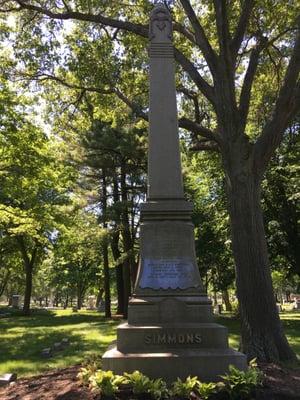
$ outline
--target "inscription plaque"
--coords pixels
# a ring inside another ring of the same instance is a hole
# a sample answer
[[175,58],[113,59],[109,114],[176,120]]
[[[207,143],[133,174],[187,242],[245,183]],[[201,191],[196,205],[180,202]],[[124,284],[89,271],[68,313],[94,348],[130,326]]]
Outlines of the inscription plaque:
[[191,287],[196,287],[197,277],[194,264],[188,259],[145,259],[143,262],[143,271],[139,285],[142,288],[148,288],[156,290],[161,289],[187,289]]
[[185,333],[165,332],[167,333],[148,334],[144,336],[144,340],[145,344],[160,345],[160,344],[173,345],[196,345],[201,343],[202,341],[201,335],[198,333]]

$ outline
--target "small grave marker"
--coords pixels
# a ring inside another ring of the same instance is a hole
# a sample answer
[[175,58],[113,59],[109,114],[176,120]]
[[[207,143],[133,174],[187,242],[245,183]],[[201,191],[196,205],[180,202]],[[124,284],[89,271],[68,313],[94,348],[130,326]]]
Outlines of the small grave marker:
[[52,357],[52,355],[51,348],[46,348],[42,350],[41,354],[43,358],[48,358]]
[[55,344],[54,342],[53,349],[54,351],[58,351],[62,350],[62,346],[63,347],[61,342],[56,342]]
[[0,387],[9,384],[17,379],[17,374],[11,373],[5,373],[7,374],[0,375]]

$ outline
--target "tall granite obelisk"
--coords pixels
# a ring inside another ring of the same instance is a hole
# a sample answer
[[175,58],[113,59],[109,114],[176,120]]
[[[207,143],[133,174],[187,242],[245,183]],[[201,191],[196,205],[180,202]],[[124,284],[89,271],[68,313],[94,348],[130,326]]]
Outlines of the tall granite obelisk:
[[170,382],[178,377],[185,378],[189,375],[195,375],[204,380],[215,380],[228,369],[228,365],[232,364],[241,369],[246,369],[246,356],[228,348],[228,337],[226,328],[212,322],[212,307],[202,285],[196,261],[194,242],[194,229],[191,219],[192,205],[184,199],[180,158],[176,98],[174,62],[172,39],[172,23],[170,13],[164,5],[157,4],[151,14],[149,34],[150,46],[150,97],[148,175],[148,192],[147,201],[141,206],[140,263],[134,293],[129,303],[128,323],[121,324],[117,329],[117,344],[109,349],[103,356],[103,369],[111,369],[117,373],[138,370],[152,377],[161,377]]

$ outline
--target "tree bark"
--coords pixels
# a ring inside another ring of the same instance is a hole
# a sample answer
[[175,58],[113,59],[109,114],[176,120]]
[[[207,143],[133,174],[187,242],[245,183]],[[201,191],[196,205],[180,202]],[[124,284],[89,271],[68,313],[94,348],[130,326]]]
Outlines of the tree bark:
[[231,312],[232,312],[232,307],[230,302],[228,290],[227,289],[222,291],[222,298],[224,302],[226,311]]
[[25,272],[25,290],[23,310],[23,315],[30,315],[30,303],[32,291],[32,285],[33,269],[36,258],[38,247],[38,243],[35,243],[30,257],[29,256],[26,247],[24,236],[20,236],[16,238],[23,261],[24,268]]
[[26,316],[30,315],[30,305],[32,290],[32,279],[33,273],[32,269],[33,269],[31,264],[29,263],[24,262],[25,274],[26,274],[25,283],[25,290],[24,299],[23,312]]
[[119,261],[121,254],[119,247],[119,240],[120,236],[119,233],[121,218],[121,213],[118,207],[119,202],[120,198],[119,197],[119,193],[118,182],[116,172],[113,177],[113,198],[115,209],[115,224],[114,229],[112,235],[111,244],[111,248],[114,259],[116,263],[115,270],[116,277],[117,297],[117,314],[124,314],[124,291],[123,270],[123,265]]
[[111,318],[111,307],[110,286],[110,277],[109,268],[108,249],[108,245],[106,241],[103,245],[103,254],[104,274],[104,284],[105,304],[105,317],[107,318]]
[[[104,285],[105,307],[105,318],[111,318],[111,307],[110,284],[110,276],[109,265],[108,248],[108,244],[107,239],[104,239],[104,242],[102,246],[103,261],[104,269]],[[106,220],[107,216],[107,189],[106,174],[105,169],[103,169],[102,180],[102,202],[103,222],[103,226],[106,230],[107,224]]]
[[0,284],[0,297],[2,296],[7,286],[11,273],[11,272],[9,269],[6,273],[6,274],[4,278]]
[[121,187],[122,209],[121,219],[122,225],[122,234],[124,249],[127,254],[127,258],[123,261],[123,271],[124,293],[124,318],[127,318],[128,314],[128,306],[129,298],[131,294],[131,277],[132,245],[131,236],[130,232],[129,223],[127,201],[126,172],[125,163],[126,162],[122,161],[121,166]]
[[256,357],[261,361],[272,362],[280,360],[295,360],[296,356],[291,349],[284,334],[276,306],[272,284],[262,212],[260,201],[260,180],[253,178],[253,173],[246,176],[238,175],[229,180],[228,191],[229,208],[230,214],[233,250],[236,266],[236,280],[242,330],[242,337],[241,350],[247,354],[249,360]]

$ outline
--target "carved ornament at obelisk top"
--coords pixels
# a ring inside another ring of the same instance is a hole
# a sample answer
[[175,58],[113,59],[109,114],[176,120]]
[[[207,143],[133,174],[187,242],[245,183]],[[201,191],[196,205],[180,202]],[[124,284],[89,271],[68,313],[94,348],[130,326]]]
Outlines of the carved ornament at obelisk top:
[[150,21],[150,27],[149,38],[151,43],[172,43],[172,22],[170,14],[164,5],[157,5],[151,14]]

